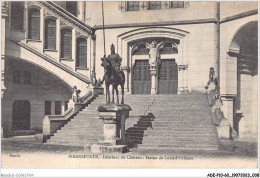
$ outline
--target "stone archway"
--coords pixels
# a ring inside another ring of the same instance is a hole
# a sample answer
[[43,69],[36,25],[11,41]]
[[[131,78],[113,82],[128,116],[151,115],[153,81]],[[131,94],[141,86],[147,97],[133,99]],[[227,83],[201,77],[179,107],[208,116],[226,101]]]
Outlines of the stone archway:
[[225,116],[229,119],[231,124],[236,131],[240,137],[257,137],[257,117],[258,108],[257,110],[258,82],[258,75],[257,71],[258,61],[258,21],[252,21],[247,23],[240,27],[234,35],[229,47],[229,50],[227,54],[226,62],[225,66],[226,70],[226,82],[221,81],[223,90],[222,95],[224,105],[224,109]]
[[[165,53],[160,56],[161,59],[172,60],[176,62],[178,66],[178,71],[179,75],[177,76],[178,80],[178,93],[188,90],[188,69],[187,67],[189,62],[188,57],[187,49],[188,45],[188,37],[189,33],[185,31],[172,28],[162,27],[151,27],[149,28],[142,28],[133,30],[122,34],[118,36],[117,41],[118,50],[118,54],[120,54],[122,58],[127,60],[122,61],[122,66],[125,71],[126,77],[127,75],[126,86],[125,91],[131,93],[132,93],[133,86],[132,71],[136,61],[141,60],[149,60],[149,50],[145,52],[148,54],[141,54],[133,55],[134,51],[140,47],[141,47],[142,43],[149,49],[148,45],[152,43],[152,41],[157,41],[157,45],[163,47],[165,43],[159,44],[162,42],[170,42],[174,44],[177,48],[177,53],[173,54],[169,54]],[[152,83],[158,83],[158,80],[155,80],[154,77],[151,77],[151,85],[154,86]],[[151,93],[159,93],[156,90],[151,87]],[[151,75],[156,75],[155,72]]]
[[180,63],[178,52],[178,48],[179,40],[163,38],[146,38],[140,40],[129,43],[131,51],[131,63],[132,71],[131,69],[132,83],[132,94],[177,94],[178,86],[178,68],[177,64]]

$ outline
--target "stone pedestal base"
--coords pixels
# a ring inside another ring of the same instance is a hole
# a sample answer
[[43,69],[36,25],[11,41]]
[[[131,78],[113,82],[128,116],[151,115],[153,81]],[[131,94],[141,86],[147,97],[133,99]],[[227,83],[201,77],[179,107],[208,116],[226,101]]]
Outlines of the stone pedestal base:
[[[90,146],[90,151],[93,153],[123,153],[127,151],[128,149],[127,145],[124,145],[126,141],[125,136],[125,121],[129,116],[129,111],[131,111],[131,107],[125,104],[106,104],[104,105],[100,105],[97,110],[99,111],[99,119],[103,119],[103,134],[104,132],[103,138],[99,140],[99,142]],[[87,144],[85,147],[87,148]]]
[[229,125],[226,125],[222,126],[218,126],[217,128],[218,138],[232,139],[231,138],[231,131],[232,131],[230,126]]
[[96,144],[91,145],[91,152],[94,153],[117,153],[121,154],[119,153],[124,153],[128,151],[128,149],[126,145],[114,145],[98,143]]

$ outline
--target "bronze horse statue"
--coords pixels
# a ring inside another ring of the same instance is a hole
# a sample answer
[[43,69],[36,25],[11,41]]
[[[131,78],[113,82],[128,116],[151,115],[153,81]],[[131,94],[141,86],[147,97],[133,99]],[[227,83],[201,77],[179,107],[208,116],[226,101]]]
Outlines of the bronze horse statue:
[[109,88],[111,84],[112,86],[112,103],[115,103],[114,100],[114,89],[116,92],[117,97],[117,101],[116,103],[119,104],[119,96],[118,85],[122,86],[121,87],[122,95],[121,104],[124,104],[124,92],[125,76],[122,70],[116,70],[116,68],[112,66],[112,63],[105,57],[103,58],[101,58],[102,63],[101,64],[102,67],[104,67],[105,71],[104,77],[106,89],[106,103],[109,104],[110,102],[110,93]]

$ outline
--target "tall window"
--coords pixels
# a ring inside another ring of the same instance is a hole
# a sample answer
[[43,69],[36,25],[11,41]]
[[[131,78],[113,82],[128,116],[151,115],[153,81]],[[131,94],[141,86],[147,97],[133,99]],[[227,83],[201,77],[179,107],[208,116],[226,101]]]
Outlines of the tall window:
[[28,39],[40,40],[40,10],[36,8],[33,8],[29,10],[28,17]]
[[127,1],[127,11],[139,11],[139,1]]
[[162,9],[161,8],[161,1],[149,1],[148,8],[150,10]]
[[24,77],[23,75],[24,79],[24,84],[31,84],[31,73],[28,71],[24,71]]
[[23,30],[23,25],[24,9],[24,3],[22,2],[14,1],[16,2],[11,2],[11,27],[12,29]]
[[13,84],[20,84],[21,78],[21,71],[19,70],[17,70],[13,72]]
[[171,8],[184,8],[184,1],[171,1]]
[[72,31],[69,29],[63,29],[61,32],[61,58],[72,59]]
[[51,101],[45,101],[45,115],[51,115]]
[[61,115],[61,101],[55,101],[55,115]]
[[50,49],[55,50],[56,48],[56,20],[51,18],[45,21],[45,49]]
[[85,68],[87,67],[87,40],[84,38],[78,38],[77,41],[77,56],[76,61],[77,59],[76,66],[76,67]]
[[77,1],[67,1],[66,4],[66,10],[68,11],[75,16],[77,16]]

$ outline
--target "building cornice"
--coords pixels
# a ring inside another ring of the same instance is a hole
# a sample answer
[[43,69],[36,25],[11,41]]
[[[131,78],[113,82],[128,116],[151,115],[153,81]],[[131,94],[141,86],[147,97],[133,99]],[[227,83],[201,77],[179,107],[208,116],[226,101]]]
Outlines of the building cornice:
[[235,20],[250,16],[258,14],[258,10],[256,9],[254,10],[249,11],[242,13],[241,13],[228,17],[224,18],[220,20],[220,23],[224,23]]
[[[104,28],[107,29],[123,28],[138,27],[149,27],[154,26],[152,27],[162,26],[179,25],[197,24],[210,23],[216,23],[216,20],[214,18],[211,18],[207,19],[200,19],[190,20],[172,21],[159,22],[147,23],[139,23],[121,24],[117,24],[105,25]],[[96,25],[98,26],[94,26],[95,31],[96,30],[100,30],[103,29],[103,26],[101,25]]]
[[[105,25],[104,28],[107,29],[125,28],[138,27],[153,27],[161,26],[180,25],[198,24],[209,23],[217,23],[217,20],[214,18],[210,18],[206,19],[199,19],[189,20],[171,21],[159,22],[143,23],[139,23],[121,24],[115,24]],[[218,22],[223,23],[235,20],[246,17],[258,14],[258,10],[256,9],[254,10],[253,10],[241,13],[228,17],[222,19]],[[101,25],[96,25],[95,27],[94,25],[94,30],[99,30],[103,29],[103,26]]]

